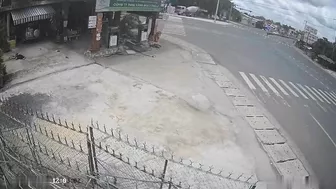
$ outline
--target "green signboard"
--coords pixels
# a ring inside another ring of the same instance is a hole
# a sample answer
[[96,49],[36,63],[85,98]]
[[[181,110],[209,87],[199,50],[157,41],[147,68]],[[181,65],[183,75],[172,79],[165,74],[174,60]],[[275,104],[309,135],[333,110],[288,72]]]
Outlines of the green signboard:
[[96,12],[102,12],[121,11],[150,11],[157,12],[161,11],[161,0],[96,0]]

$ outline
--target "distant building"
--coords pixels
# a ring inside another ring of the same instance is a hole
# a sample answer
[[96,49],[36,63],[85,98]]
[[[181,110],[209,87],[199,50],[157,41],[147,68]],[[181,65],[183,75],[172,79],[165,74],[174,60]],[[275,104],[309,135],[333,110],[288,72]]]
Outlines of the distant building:
[[280,35],[281,34],[285,34],[286,33],[285,29],[281,27],[279,30]]
[[256,27],[256,23],[259,21],[263,21],[262,20],[254,18],[248,15],[244,14],[242,14],[241,24],[242,22],[242,24],[254,27]]
[[307,43],[311,45],[312,44],[318,40],[318,37],[315,35],[311,33],[305,32],[303,36],[302,35],[302,40]]
[[244,14],[242,14],[242,16],[241,23],[245,25],[250,25],[251,21],[252,21],[252,17],[248,15]]
[[290,36],[294,36],[296,31],[294,30],[296,29],[289,29],[287,35]]

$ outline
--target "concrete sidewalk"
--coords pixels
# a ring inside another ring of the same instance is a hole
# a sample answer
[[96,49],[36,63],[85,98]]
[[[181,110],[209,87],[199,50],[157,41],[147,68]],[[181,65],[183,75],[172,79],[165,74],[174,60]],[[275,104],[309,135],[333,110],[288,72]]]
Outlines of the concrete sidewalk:
[[211,66],[210,56],[204,52],[196,51],[196,47],[192,46],[185,49],[163,40],[161,49],[131,56],[118,56],[99,59],[94,62],[68,49],[59,49],[51,45],[44,45],[42,49],[29,47],[33,53],[26,52],[27,60],[10,61],[10,72],[15,74],[5,91],[0,94],[6,97],[14,96],[17,101],[27,104],[31,107],[45,111],[86,126],[92,119],[106,125],[107,129],[116,128],[127,134],[131,138],[135,137],[140,141],[145,141],[149,146],[154,145],[171,152],[176,156],[198,162],[204,165],[212,165],[218,170],[222,169],[231,179],[246,180],[251,176],[248,182],[265,181],[274,181],[276,176],[265,153],[260,146],[252,129],[233,105],[230,99],[199,65],[195,63],[195,59]]
[[[161,43],[163,47],[159,50],[153,49],[153,52],[148,52],[148,56],[140,55],[128,57],[121,57],[112,60],[106,58],[97,60],[98,63],[107,68],[110,68],[126,75],[143,80],[166,91],[172,92],[173,94],[182,99],[198,112],[212,115],[214,119],[221,119],[222,121],[218,127],[226,130],[225,133],[219,133],[215,128],[211,128],[211,121],[202,119],[194,118],[196,122],[189,122],[190,116],[183,118],[184,126],[179,128],[173,127],[179,134],[178,138],[189,132],[183,133],[185,129],[192,131],[200,130],[209,134],[208,137],[197,138],[198,134],[194,135],[192,140],[188,139],[184,142],[179,144],[179,148],[174,148],[175,152],[182,156],[195,158],[199,161],[203,161],[220,166],[228,166],[228,168],[239,171],[256,173],[259,180],[268,181],[276,181],[276,176],[265,153],[260,147],[250,126],[233,105],[231,100],[203,69],[195,62],[198,61],[210,65],[214,64],[212,58],[204,51],[200,52],[196,47],[189,44],[187,49],[182,48],[171,43],[163,39]],[[158,131],[154,140],[168,146],[161,139],[161,131]],[[215,137],[215,133],[219,134],[220,141],[214,141]],[[176,117],[179,113],[172,116]],[[172,135],[175,136],[175,134],[168,132]],[[154,59],[151,55],[155,55]],[[128,132],[132,132],[131,128]]]
[[[136,137],[140,141],[145,141],[148,146],[154,145],[161,149],[174,153],[174,156],[198,162],[204,165],[213,165],[216,169],[221,169],[233,178],[246,180],[250,175],[254,178],[250,182],[261,181],[272,183],[277,180],[277,174],[282,171],[281,175],[294,172],[307,176],[299,160],[294,157],[294,161],[288,163],[281,163],[283,158],[287,158],[288,154],[293,155],[285,140],[262,112],[257,107],[255,102],[245,98],[246,93],[237,82],[232,82],[231,74],[222,67],[215,64],[210,55],[198,47],[163,34],[161,42],[162,48],[143,53],[130,56],[114,56],[107,58],[101,58],[94,61],[86,58],[68,49],[64,49],[50,45],[42,46],[46,49],[40,52],[38,46],[30,50],[34,53],[26,53],[27,60],[12,61],[10,71],[15,74],[2,96],[15,96],[15,99],[28,105],[84,125],[89,124],[92,119],[106,125],[107,129],[119,129],[130,138]],[[275,168],[278,172],[274,172],[274,164],[280,166]],[[288,151],[282,153],[282,148]]]

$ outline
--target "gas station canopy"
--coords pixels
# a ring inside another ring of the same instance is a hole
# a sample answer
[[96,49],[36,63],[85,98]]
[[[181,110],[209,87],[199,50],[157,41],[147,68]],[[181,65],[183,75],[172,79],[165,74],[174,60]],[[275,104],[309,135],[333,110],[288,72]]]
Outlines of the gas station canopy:
[[132,0],[134,1],[126,0],[96,0],[96,12],[102,12],[121,11],[134,11],[153,12],[160,12],[162,8],[161,7],[161,0]]

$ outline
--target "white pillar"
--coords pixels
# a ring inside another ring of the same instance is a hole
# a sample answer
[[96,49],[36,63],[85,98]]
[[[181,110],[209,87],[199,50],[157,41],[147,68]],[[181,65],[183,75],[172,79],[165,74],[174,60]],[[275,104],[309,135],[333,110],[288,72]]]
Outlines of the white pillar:
[[214,22],[216,22],[216,20],[218,12],[219,4],[219,0],[217,0],[217,3],[215,15]]

